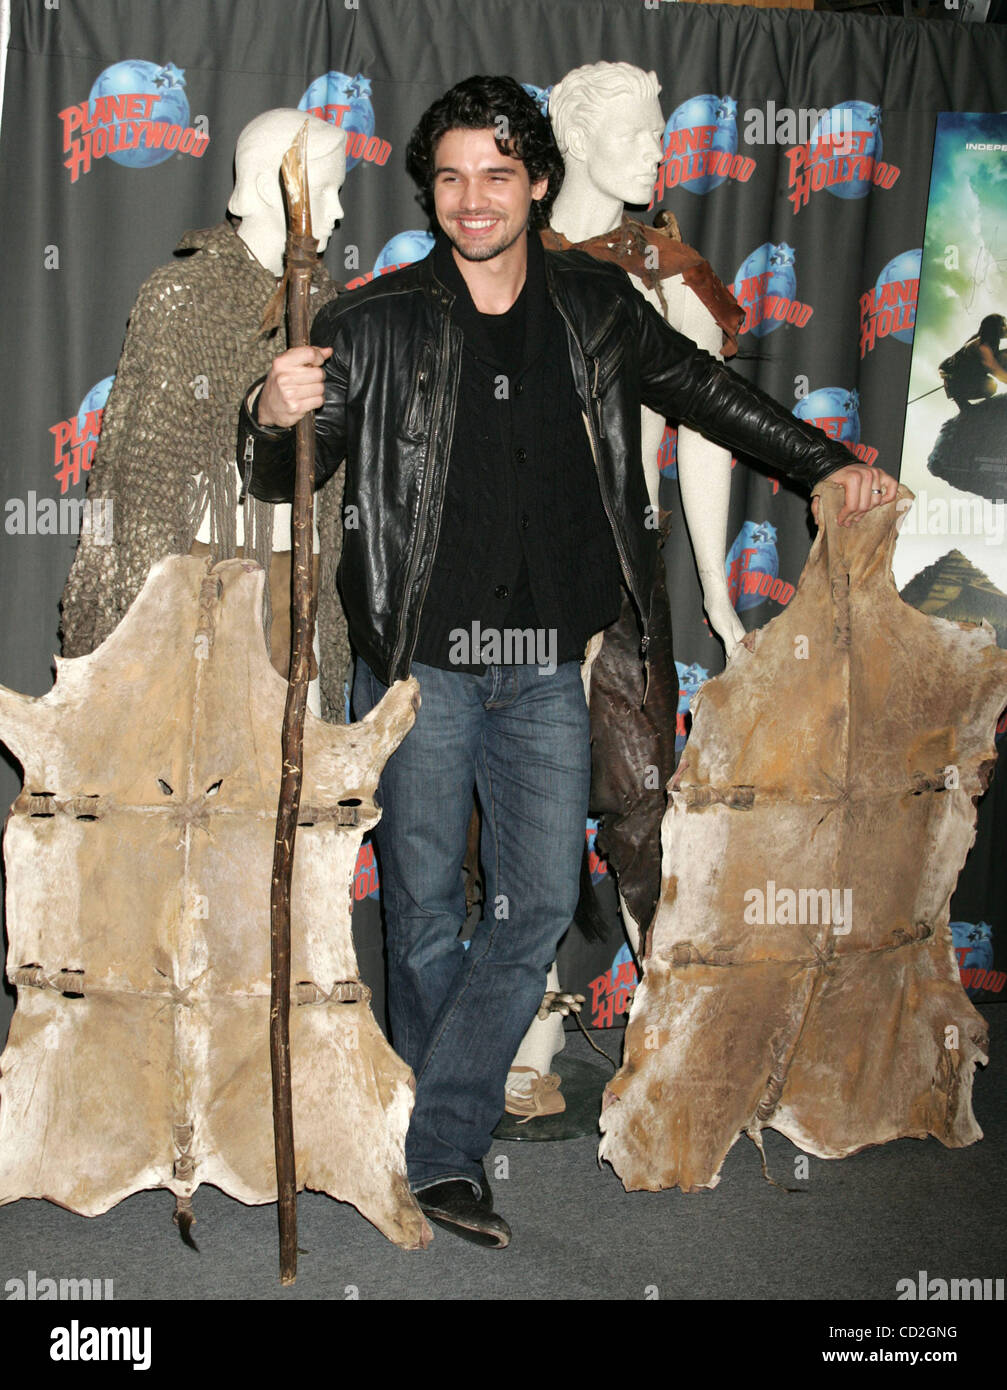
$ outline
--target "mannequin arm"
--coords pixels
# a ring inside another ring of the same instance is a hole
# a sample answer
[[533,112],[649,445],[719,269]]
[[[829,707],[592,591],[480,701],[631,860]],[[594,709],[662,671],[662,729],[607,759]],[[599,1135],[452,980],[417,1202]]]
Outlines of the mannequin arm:
[[[678,474],[684,514],[695,556],[702,588],[704,608],[712,628],[723,644],[728,658],[746,630],[729,600],[725,563],[728,515],[731,480],[731,453],[683,424],[678,433]],[[686,289],[682,333],[719,358],[722,339],[721,329],[697,296]]]

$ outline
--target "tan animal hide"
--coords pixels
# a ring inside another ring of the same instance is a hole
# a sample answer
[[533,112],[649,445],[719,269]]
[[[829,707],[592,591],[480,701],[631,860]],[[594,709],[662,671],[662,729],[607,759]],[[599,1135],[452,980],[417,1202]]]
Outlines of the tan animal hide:
[[[276,1200],[268,1044],[270,888],[285,683],[270,666],[259,619],[264,572],[249,562],[172,557],[156,565],[122,623],[93,654],[59,661],[56,687],[44,698],[29,699],[0,688],[0,734],[24,767],[24,784],[6,828],[8,977],[18,988],[17,1006],[0,1069],[0,1203],[28,1196],[48,1198],[85,1215],[99,1214],[134,1191],[163,1186],[185,1199],[205,1181],[250,1204]],[[406,1182],[403,1145],[414,1096],[411,1072],[383,1039],[358,976],[350,929],[351,880],[361,836],[380,818],[373,799],[380,770],[414,722],[417,685],[401,681],[363,722],[338,728],[307,715],[303,785],[292,889],[292,1070],[297,1182],[352,1203],[390,1239],[406,1248],[424,1245],[431,1235]]]
[[1007,653],[996,648],[992,631],[927,617],[901,602],[890,573],[898,507],[906,507],[910,492],[845,529],[835,523],[843,492],[822,484],[820,531],[790,606],[764,628],[748,636],[721,676],[708,682],[693,705],[694,723],[663,822],[663,893],[651,932],[645,975],[630,1012],[623,1065],[606,1092],[600,1151],[630,1189],[712,1188],[738,1134],[773,1127],[816,1157],[839,1157],[900,1137],[934,1135],[948,1146],[966,1146],[982,1136],[970,1107],[974,1067],[985,1058],[986,1028],[960,984],[948,923],[951,892],[974,836],[976,798],[992,775],[994,722],[1007,700]]

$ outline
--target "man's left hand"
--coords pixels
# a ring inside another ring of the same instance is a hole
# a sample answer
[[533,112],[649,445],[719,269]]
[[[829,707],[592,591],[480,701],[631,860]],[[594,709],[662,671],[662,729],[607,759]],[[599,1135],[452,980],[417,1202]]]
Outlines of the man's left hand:
[[[896,480],[879,468],[854,463],[842,467],[829,474],[825,481],[842,485],[845,490],[845,502],[837,517],[839,525],[849,525],[858,520],[871,509],[895,499],[898,485]],[[817,520],[817,506],[814,511]]]

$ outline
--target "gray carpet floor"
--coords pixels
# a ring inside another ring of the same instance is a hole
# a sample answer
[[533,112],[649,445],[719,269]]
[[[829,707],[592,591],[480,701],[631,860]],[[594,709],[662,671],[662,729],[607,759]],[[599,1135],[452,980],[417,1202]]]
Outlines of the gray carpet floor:
[[[765,1135],[770,1174],[801,1192],[790,1193],[765,1181],[755,1145],[741,1138],[728,1156],[719,1188],[703,1194],[625,1192],[611,1168],[597,1164],[595,1137],[551,1143],[499,1142],[488,1171],[508,1171],[494,1182],[497,1207],[513,1227],[513,1242],[505,1251],[485,1251],[440,1232],[427,1252],[404,1252],[389,1243],[351,1207],[319,1194],[302,1194],[298,1203],[300,1255],[297,1284],[284,1290],[277,1279],[276,1207],[249,1208],[207,1186],[196,1193],[198,1254],[183,1246],[171,1219],[175,1201],[165,1191],[136,1194],[100,1218],[83,1218],[44,1201],[24,1200],[0,1208],[0,1299],[9,1279],[35,1277],[112,1279],[116,1300],[702,1300],[892,1300],[902,1278],[1002,1278],[1007,1271],[1007,1108],[1004,1085],[1007,1008],[994,1005],[983,1010],[991,1025],[991,1064],[976,1077],[973,1105],[986,1137],[971,1148],[950,1151],[934,1140],[903,1140],[835,1162],[809,1158],[807,1179],[794,1181],[799,1150],[770,1130]],[[570,1053],[601,1062],[575,1033],[567,1040]],[[599,1038],[610,1052],[621,1043],[611,1031]]]

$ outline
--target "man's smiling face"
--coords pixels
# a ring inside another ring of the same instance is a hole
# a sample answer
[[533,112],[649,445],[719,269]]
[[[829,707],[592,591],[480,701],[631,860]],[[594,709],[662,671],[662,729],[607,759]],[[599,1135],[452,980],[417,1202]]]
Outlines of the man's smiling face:
[[547,177],[531,184],[524,162],[498,152],[493,129],[458,129],[447,131],[436,147],[433,189],[435,210],[438,222],[461,257],[469,261],[488,261],[509,249],[526,230],[532,202],[543,198],[548,188]]

